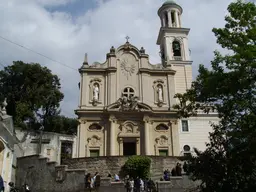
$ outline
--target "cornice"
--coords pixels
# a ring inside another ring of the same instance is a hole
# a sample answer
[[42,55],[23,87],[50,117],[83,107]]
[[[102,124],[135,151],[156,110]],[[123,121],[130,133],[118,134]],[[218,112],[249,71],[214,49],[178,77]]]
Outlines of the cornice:
[[109,67],[107,68],[80,68],[79,71],[80,73],[87,72],[116,72],[117,70],[117,68],[115,67]]
[[161,40],[164,35],[164,33],[168,33],[183,34],[188,35],[190,30],[189,28],[173,28],[161,27],[159,31],[159,34],[157,40],[157,45],[160,45],[161,44]]
[[171,69],[166,69],[168,70],[164,69],[152,69],[144,68],[140,68],[139,71],[141,73],[157,74],[168,74],[175,75],[176,71]]

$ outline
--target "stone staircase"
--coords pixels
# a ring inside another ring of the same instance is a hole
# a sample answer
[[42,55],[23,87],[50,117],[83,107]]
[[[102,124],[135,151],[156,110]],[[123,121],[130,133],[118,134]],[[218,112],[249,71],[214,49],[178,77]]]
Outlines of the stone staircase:
[[[103,176],[101,177],[106,177],[109,173],[113,176],[115,174],[122,176],[121,172],[121,168],[125,163],[128,158],[129,157],[118,156],[114,156],[116,157],[103,157],[87,158],[83,158],[71,159],[65,162],[65,163],[68,167],[68,169],[82,169],[87,173],[95,174],[93,173],[98,172]],[[176,166],[178,159],[174,157],[162,157],[150,156],[151,160],[151,165],[150,176],[152,180],[160,180],[160,178],[164,176],[163,175],[164,170],[168,169],[171,171],[172,168]]]

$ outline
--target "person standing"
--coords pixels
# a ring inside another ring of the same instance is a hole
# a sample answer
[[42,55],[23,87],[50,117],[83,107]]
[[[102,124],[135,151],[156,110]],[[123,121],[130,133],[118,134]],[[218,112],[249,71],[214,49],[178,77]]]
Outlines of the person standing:
[[0,174],[0,192],[4,192],[4,188],[5,190],[4,186],[4,182],[2,176]]

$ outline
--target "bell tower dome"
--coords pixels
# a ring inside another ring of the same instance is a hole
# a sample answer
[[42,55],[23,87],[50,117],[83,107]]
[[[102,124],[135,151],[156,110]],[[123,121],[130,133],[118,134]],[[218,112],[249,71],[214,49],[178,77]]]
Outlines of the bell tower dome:
[[190,54],[188,46],[188,36],[190,29],[182,27],[181,16],[183,12],[182,7],[173,0],[168,0],[162,4],[158,11],[158,15],[161,21],[161,26],[156,44],[160,46],[160,51],[162,62],[165,67],[170,66],[175,63],[182,63],[186,61],[190,61]]

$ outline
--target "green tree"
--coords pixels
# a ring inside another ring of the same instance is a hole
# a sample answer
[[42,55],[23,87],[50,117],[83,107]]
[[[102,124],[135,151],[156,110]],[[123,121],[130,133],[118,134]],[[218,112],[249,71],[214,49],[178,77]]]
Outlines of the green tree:
[[149,177],[150,171],[151,160],[149,157],[143,156],[132,156],[128,158],[128,159],[123,167],[123,171],[125,175],[129,175],[131,177],[136,178],[138,177],[144,179]]
[[41,67],[40,64],[35,63],[27,64],[21,61],[14,61],[13,65],[5,67],[0,73],[0,96],[2,100],[6,97],[8,102],[7,111],[8,114],[13,116],[15,126],[26,128],[30,127],[34,128],[38,128],[38,121],[45,126],[47,118],[58,115],[60,111],[59,110],[59,104],[62,100],[64,96],[60,89],[60,83],[59,79],[57,75],[53,75],[49,69],[45,67]]
[[205,151],[201,152],[195,149],[197,156],[191,158],[188,162],[188,171],[194,180],[201,180],[202,183],[200,187],[201,191],[205,191],[218,192],[223,191],[238,192],[253,191],[256,187],[256,44],[256,7],[254,3],[248,2],[238,1],[231,3],[228,7],[229,14],[225,18],[226,23],[224,28],[214,28],[213,31],[217,38],[217,42],[225,49],[229,50],[229,54],[223,55],[216,51],[215,56],[211,64],[211,69],[207,69],[201,64],[199,68],[199,75],[193,83],[191,88],[184,94],[177,94],[176,97],[181,102],[174,107],[179,110],[179,115],[183,117],[188,117],[197,114],[198,110],[203,110],[207,112],[214,110],[219,113],[220,123],[213,125],[213,132],[209,135],[210,140]]
[[77,119],[73,118],[71,118],[59,115],[54,116],[48,117],[45,123],[45,131],[55,132],[59,133],[68,134],[76,134],[77,130],[78,123]]

